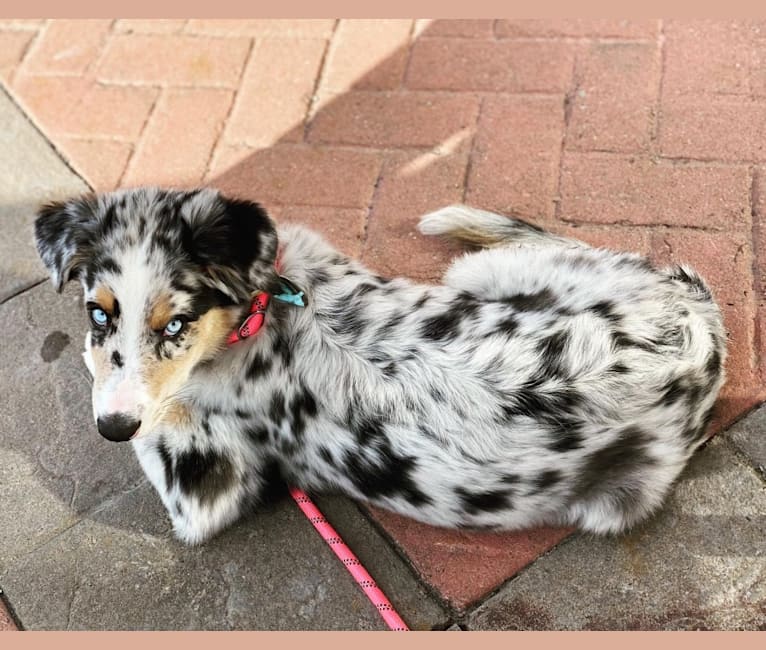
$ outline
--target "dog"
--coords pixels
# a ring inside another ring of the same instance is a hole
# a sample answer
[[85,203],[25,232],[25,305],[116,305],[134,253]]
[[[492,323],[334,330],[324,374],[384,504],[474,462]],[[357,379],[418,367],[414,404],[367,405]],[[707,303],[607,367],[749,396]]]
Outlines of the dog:
[[[226,197],[210,187],[191,191],[138,188],[43,205],[35,218],[36,246],[58,292],[68,280],[80,280],[90,323],[84,359],[93,377],[93,413],[99,433],[111,441],[131,441],[140,465],[160,496],[179,539],[190,544],[203,542],[290,484],[312,493],[335,492],[438,526],[497,530],[561,524],[604,535],[625,532],[657,510],[692,453],[702,444],[724,376],[725,335],[719,310],[705,282],[687,266],[659,270],[638,254],[611,251],[552,234],[523,221],[463,206],[451,206],[425,216],[418,222],[422,234],[446,236],[472,247],[452,264],[438,287],[381,277],[331,247],[318,234],[297,225],[277,228],[260,204]],[[254,314],[263,322],[259,332],[243,339]],[[268,305],[252,302],[255,294],[272,298]]]

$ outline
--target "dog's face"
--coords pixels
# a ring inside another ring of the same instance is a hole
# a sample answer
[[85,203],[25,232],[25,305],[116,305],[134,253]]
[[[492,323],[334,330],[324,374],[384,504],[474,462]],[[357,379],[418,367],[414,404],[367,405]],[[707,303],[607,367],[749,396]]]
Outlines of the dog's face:
[[178,417],[174,398],[195,366],[221,351],[256,289],[272,290],[277,279],[274,264],[278,239],[272,222],[257,204],[226,199],[211,189],[190,192],[143,189],[87,197],[47,205],[40,209],[35,225],[36,245],[58,291],[69,279],[80,279],[91,328],[86,339],[86,358],[93,377],[93,411],[100,434],[111,440],[127,440],[166,417]]

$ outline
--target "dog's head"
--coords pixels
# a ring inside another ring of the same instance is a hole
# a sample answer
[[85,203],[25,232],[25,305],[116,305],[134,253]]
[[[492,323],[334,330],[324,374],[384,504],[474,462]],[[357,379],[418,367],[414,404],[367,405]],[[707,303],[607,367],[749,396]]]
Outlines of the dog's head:
[[227,199],[211,188],[190,192],[145,188],[84,197],[41,207],[35,225],[36,246],[58,292],[68,280],[80,279],[91,326],[85,345],[90,349],[89,367],[94,376],[93,409],[100,434],[113,441],[133,438],[141,425],[157,421],[183,386],[193,368],[221,350],[256,290],[272,290],[278,281],[274,265],[278,245],[274,224],[256,203]]

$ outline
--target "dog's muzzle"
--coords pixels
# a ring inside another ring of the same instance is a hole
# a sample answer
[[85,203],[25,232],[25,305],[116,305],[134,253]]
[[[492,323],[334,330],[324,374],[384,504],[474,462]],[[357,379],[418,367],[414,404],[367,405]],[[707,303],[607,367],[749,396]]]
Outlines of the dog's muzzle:
[[132,438],[139,429],[141,422],[123,414],[119,413],[97,418],[97,427],[100,434],[108,440],[117,442],[126,441]]

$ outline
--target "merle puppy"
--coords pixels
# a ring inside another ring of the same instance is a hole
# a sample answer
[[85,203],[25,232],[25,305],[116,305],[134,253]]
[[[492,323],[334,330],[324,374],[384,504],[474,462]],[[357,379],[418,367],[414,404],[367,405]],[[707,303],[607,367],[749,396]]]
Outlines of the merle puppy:
[[[93,412],[100,434],[111,440],[131,440],[138,459],[166,506],[178,537],[191,544],[203,541],[259,503],[276,482],[285,481],[311,492],[333,490],[439,526],[509,529],[544,524],[574,525],[598,533],[620,532],[644,519],[658,506],[690,456],[702,442],[723,377],[725,340],[720,313],[702,279],[688,268],[654,269],[644,257],[600,249],[550,234],[524,222],[459,205],[422,217],[420,231],[452,237],[483,249],[456,259],[439,287],[380,277],[338,252],[312,231],[293,226],[279,231],[258,204],[226,198],[210,188],[189,192],[144,188],[81,198],[42,207],[35,224],[37,247],[58,291],[70,278],[81,280],[90,321],[84,358],[93,376]],[[254,293],[284,291],[283,275],[304,292],[305,308],[271,299],[261,331],[230,346],[226,341],[248,315]]]

